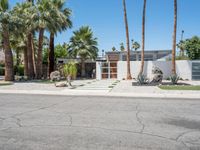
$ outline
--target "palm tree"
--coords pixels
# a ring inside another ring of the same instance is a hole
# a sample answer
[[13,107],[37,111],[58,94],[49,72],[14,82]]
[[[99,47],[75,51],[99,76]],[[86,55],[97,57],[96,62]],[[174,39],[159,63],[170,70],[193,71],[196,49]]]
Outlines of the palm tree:
[[176,55],[176,42],[177,28],[177,0],[174,0],[174,27],[173,36],[173,40],[172,55],[172,75],[176,75],[176,61],[175,63]]
[[143,75],[141,74],[143,74],[144,66],[144,57],[145,43],[145,23],[146,19],[145,21],[146,15],[146,0],[144,0],[143,11],[142,27],[142,45],[141,60],[141,66],[139,74]]
[[19,35],[21,34],[15,35],[16,34],[11,34],[10,39],[10,40],[12,51],[13,49],[16,55],[16,66],[19,66],[21,62],[21,59],[20,58],[22,54],[26,48],[25,38],[24,38],[23,34]]
[[120,43],[120,49],[122,52],[125,51],[124,43]]
[[55,16],[54,19],[55,17],[54,25],[51,26],[50,33],[49,53],[48,60],[49,60],[48,67],[48,73],[50,76],[50,73],[54,71],[55,58],[54,49],[54,36],[56,33],[56,32],[65,30],[72,27],[72,23],[70,19],[71,12],[72,11],[67,8],[64,8],[65,4],[65,1],[61,0],[51,0],[51,2],[54,7],[56,12],[54,16]]
[[116,50],[116,48],[114,47],[112,47],[112,51],[115,52]]
[[125,0],[123,0],[124,15],[124,19],[126,32],[126,37],[127,51],[127,80],[131,80],[132,79],[131,75],[130,64],[130,48],[129,37],[129,33],[128,22],[126,8],[126,4]]
[[54,25],[54,21],[55,21],[53,17],[52,16],[55,12],[49,0],[38,0],[37,3],[36,7],[37,11],[37,17],[36,22],[39,34],[38,45],[37,57],[36,72],[37,72],[36,77],[37,79],[41,79],[42,77],[42,67],[43,63],[42,58],[43,42],[45,29],[49,29],[51,25]]
[[184,51],[186,50],[186,42],[182,40],[180,40],[180,41],[177,45],[177,46],[180,50],[180,56],[183,57],[184,57],[185,53]]
[[140,44],[137,42],[135,40],[135,43],[133,39],[132,42],[132,49],[135,49],[136,52],[140,47]]
[[[36,10],[34,6],[33,6],[31,2],[26,2],[24,3],[18,4],[14,7],[12,11],[12,15],[16,17],[14,18],[17,18],[19,26],[15,32],[18,32],[14,34],[16,34],[16,37],[21,36],[19,37],[23,37],[23,40],[26,45],[26,47],[24,50],[24,63],[25,69],[24,73],[29,79],[33,79],[35,76],[35,52],[33,44],[33,32],[35,28],[33,19],[34,19],[36,14]],[[23,32],[23,36],[22,34]]]
[[71,50],[70,52],[73,57],[79,57],[81,60],[81,76],[84,77],[85,77],[85,60],[88,59],[96,59],[96,58],[98,54],[97,42],[97,38],[94,38],[92,30],[87,26],[83,26],[78,30],[73,33],[74,34],[70,40],[70,46]]
[[11,49],[10,42],[9,27],[9,23],[11,18],[10,17],[10,12],[8,11],[9,7],[8,0],[0,0],[0,12],[1,16],[0,18],[0,22],[2,29],[3,32],[2,33],[3,48],[5,53],[5,80],[8,81],[12,81],[14,80],[14,76],[13,59],[13,55]]
[[28,10],[25,10],[28,8],[26,7],[24,11],[27,12],[25,22],[27,19],[29,26],[28,25],[29,29],[27,32],[27,51],[23,51],[28,54],[26,54],[23,56],[27,55],[28,61],[28,75],[29,79],[31,79],[35,78],[36,74],[37,74],[36,70],[35,53],[34,45],[33,41],[34,35],[34,30],[35,28],[32,21],[33,21],[34,15],[31,14],[35,14],[36,16],[36,10],[34,8],[33,3],[34,5],[34,0],[27,0],[28,4],[29,2]]

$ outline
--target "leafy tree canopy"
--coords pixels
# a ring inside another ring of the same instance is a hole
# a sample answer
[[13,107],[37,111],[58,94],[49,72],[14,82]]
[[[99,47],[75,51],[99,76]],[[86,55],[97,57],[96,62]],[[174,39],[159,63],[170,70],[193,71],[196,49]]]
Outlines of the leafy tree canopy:
[[[55,52],[54,50],[55,54],[55,59],[57,60],[59,58],[67,58],[68,56],[68,49],[69,49],[68,45],[64,44],[66,45],[64,45],[59,44],[55,46]],[[47,64],[48,62],[48,55],[49,49],[48,48],[44,48],[43,51],[43,63]]]
[[195,60],[200,59],[200,37],[196,36],[192,37],[191,39],[187,39],[184,43],[185,43],[185,46],[186,52],[188,56],[191,60]]

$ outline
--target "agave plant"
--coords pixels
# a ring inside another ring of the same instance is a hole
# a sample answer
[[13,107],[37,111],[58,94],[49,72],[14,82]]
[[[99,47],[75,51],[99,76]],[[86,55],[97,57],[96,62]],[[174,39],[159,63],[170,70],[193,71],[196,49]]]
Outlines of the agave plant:
[[171,76],[170,75],[170,79],[172,83],[173,84],[177,84],[180,79],[180,77],[176,74]]
[[139,74],[137,78],[137,82],[141,85],[148,84],[149,82],[149,81],[145,75],[143,74]]

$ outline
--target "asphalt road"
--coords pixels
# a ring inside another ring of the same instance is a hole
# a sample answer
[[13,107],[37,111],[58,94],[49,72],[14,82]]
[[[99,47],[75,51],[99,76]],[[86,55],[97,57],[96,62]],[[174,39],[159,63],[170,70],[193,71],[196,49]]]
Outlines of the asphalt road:
[[120,98],[104,97],[77,97],[55,96],[25,95],[8,95],[0,94],[0,150],[190,150],[200,150],[200,100],[159,99]]

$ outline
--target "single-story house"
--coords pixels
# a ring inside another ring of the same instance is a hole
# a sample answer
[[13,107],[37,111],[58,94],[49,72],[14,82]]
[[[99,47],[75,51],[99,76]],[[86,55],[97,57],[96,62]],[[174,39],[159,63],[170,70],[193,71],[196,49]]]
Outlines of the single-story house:
[[[113,51],[115,52],[107,52],[104,59],[101,59],[97,60],[96,65],[96,77],[98,80],[105,79],[116,79],[121,80],[126,78],[127,70],[127,63],[126,61],[127,53],[126,51],[122,52],[118,51],[117,52]],[[153,67],[157,67],[161,69],[163,72],[165,80],[166,79],[170,77],[172,68],[172,64],[170,60],[171,58],[172,51],[170,50],[153,50],[155,51],[150,50],[150,51],[146,50],[145,53],[144,57],[145,61],[144,69],[144,73],[148,78],[152,78],[152,71]],[[177,73],[182,79],[187,80],[200,80],[200,61],[196,60],[198,61],[180,60],[182,61],[176,61],[176,67]],[[131,51],[131,57],[130,55],[131,64],[130,62],[131,67],[131,71],[132,77],[136,78],[139,73],[140,69],[141,61],[141,51]]]

